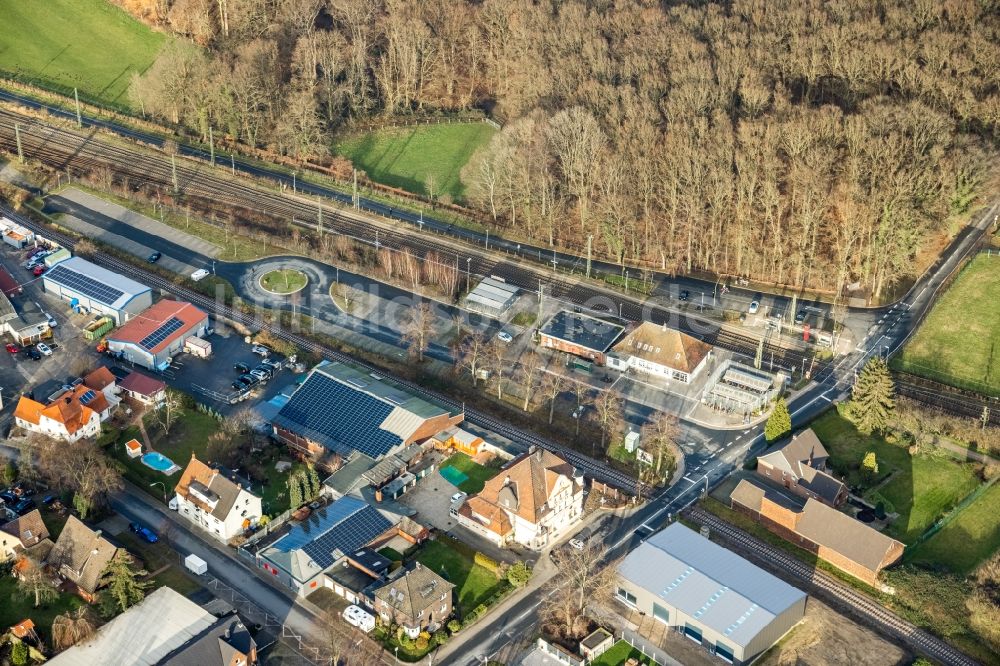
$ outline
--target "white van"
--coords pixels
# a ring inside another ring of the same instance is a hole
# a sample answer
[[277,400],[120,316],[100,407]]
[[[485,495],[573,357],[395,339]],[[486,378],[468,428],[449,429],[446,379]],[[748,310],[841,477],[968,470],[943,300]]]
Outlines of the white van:
[[208,270],[204,269],[198,269],[192,273],[190,277],[193,281],[197,282],[206,277],[210,274]]
[[350,605],[343,612],[343,618],[350,624],[358,628],[367,633],[374,629],[376,621],[374,616],[356,605]]

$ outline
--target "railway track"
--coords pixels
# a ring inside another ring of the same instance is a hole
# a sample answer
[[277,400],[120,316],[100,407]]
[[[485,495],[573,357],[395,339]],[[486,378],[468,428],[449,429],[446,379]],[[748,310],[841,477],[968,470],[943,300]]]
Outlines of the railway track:
[[1000,399],[982,395],[904,372],[896,371],[892,373],[895,379],[897,394],[952,414],[969,417],[975,419],[981,419],[984,412],[984,408],[988,408],[988,421],[990,425],[1000,426]]
[[[536,291],[541,283],[545,284],[545,295],[592,311],[621,316],[625,320],[665,323],[720,347],[752,356],[756,353],[758,340],[719,328],[718,324],[687,313],[680,315],[662,306],[640,301],[561,276],[558,272],[509,260],[502,255],[459,245],[459,241],[444,240],[345,214],[342,210],[323,205],[323,229],[347,236],[376,248],[386,248],[423,257],[432,251],[457,270],[476,277],[495,275],[526,291]],[[17,151],[14,123],[19,124],[22,146],[25,153],[54,168],[82,172],[98,169],[108,169],[135,182],[142,181],[169,190],[173,188],[173,170],[168,158],[157,159],[99,139],[94,132],[89,135],[43,124],[32,118],[0,109],[0,147],[10,152]],[[178,188],[187,195],[229,205],[235,208],[262,212],[315,230],[318,226],[318,204],[263,188],[246,181],[221,177],[216,169],[190,158],[176,161]],[[812,353],[766,343],[764,355],[782,368],[795,369],[812,362]],[[546,258],[540,252],[539,262]]]
[[[97,253],[91,261],[148,285],[174,294],[192,303],[215,316],[235,321],[251,329],[261,329],[306,351],[318,354],[332,360],[349,363],[383,375],[389,374],[382,369],[277,326],[270,325],[259,318],[225,305],[155,274],[105,253]],[[465,408],[464,403],[431,391],[417,384],[394,376],[393,380],[405,386],[407,390],[447,406],[456,411],[464,409],[466,416],[471,422],[501,435],[522,446],[524,450],[533,445],[554,451],[590,477],[630,492],[636,490],[636,480],[631,476],[608,467],[597,460],[532,433],[514,427],[479,410]],[[74,239],[0,207],[0,211],[24,226],[71,249],[75,246]]]
[[764,559],[779,566],[790,575],[820,590],[825,594],[847,605],[883,631],[918,651],[947,666],[976,666],[977,662],[942,640],[908,622],[872,599],[840,583],[830,576],[800,561],[787,553],[772,547],[699,507],[694,507],[689,512],[690,517],[718,532]]

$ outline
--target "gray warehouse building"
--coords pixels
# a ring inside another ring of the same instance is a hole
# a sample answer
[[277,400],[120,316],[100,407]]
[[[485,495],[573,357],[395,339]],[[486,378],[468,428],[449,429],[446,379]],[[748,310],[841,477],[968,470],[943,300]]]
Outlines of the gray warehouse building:
[[659,621],[704,647],[726,662],[737,664],[749,663],[779,640],[802,619],[805,611],[806,594],[679,523],[675,523],[648,539],[628,555],[619,566],[616,597],[622,603]]
[[72,257],[57,264],[42,276],[45,291],[56,295],[67,302],[75,310],[110,316],[118,327],[153,304],[152,292],[149,287],[78,257]]

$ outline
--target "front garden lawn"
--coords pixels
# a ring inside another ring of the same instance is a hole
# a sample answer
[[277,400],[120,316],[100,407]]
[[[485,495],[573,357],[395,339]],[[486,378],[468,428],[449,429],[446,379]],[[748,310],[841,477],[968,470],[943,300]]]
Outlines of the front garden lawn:
[[[887,530],[888,534],[905,543],[911,543],[940,517],[976,488],[980,482],[973,465],[946,457],[919,453],[912,457],[905,446],[892,444],[877,434],[866,436],[857,431],[853,424],[835,410],[830,410],[813,422],[811,426],[830,454],[830,465],[838,476],[844,476],[851,487],[861,487],[871,500],[878,501],[880,495],[899,515]],[[878,478],[871,482],[864,479],[859,470],[860,463],[866,451],[874,451],[879,465]],[[890,479],[874,493],[870,493],[870,488],[892,475]]]
[[474,563],[472,555],[461,552],[443,536],[426,543],[416,555],[416,560],[434,571],[455,585],[459,614],[463,617],[495,593],[500,591],[504,583],[485,567]]
[[468,478],[458,485],[459,490],[471,494],[480,492],[483,488],[486,481],[494,477],[498,472],[498,468],[481,465],[475,462],[467,455],[463,453],[455,453],[440,465],[441,469],[450,466],[455,468],[465,474]]

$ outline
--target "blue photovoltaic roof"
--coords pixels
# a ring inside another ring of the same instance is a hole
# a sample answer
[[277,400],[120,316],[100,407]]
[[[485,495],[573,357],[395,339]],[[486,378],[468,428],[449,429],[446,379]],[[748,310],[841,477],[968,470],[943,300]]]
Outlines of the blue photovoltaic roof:
[[379,427],[394,410],[394,406],[365,392],[346,385],[322,373],[313,371],[277,414],[274,424],[314,441],[335,452],[345,456],[356,450],[377,459],[402,443],[401,437]]
[[292,528],[286,535],[272,545],[275,550],[286,552],[301,549],[321,568],[329,567],[335,561],[334,552],[349,553],[367,544],[390,527],[392,523],[375,509],[362,500],[352,497],[343,497],[325,508],[315,512],[306,520]]
[[139,344],[145,350],[150,351],[183,326],[183,322],[176,317],[171,317],[151,333],[144,337]]
[[96,392],[93,390],[88,390],[79,398],[79,402],[84,405],[87,405],[96,398]]
[[92,300],[116,309],[122,308],[136,295],[149,292],[149,287],[117,273],[105,269],[79,257],[72,257],[57,264],[43,275],[44,281],[61,285],[65,289],[74,291]]

